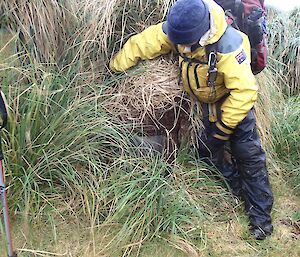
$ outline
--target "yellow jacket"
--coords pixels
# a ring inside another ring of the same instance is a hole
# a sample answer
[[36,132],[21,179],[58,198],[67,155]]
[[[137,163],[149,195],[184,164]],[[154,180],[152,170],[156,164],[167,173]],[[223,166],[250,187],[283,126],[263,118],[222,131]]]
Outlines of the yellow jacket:
[[[179,63],[181,67],[181,75],[184,87],[189,94],[197,97],[202,102],[206,103],[215,102],[224,96],[228,95],[221,106],[221,122],[217,124],[220,129],[228,134],[233,133],[226,128],[233,129],[244,119],[256,100],[258,88],[250,66],[250,44],[247,36],[227,25],[224,12],[221,7],[211,0],[204,0],[209,8],[211,19],[210,31],[203,36],[197,46],[193,46],[189,51],[180,44],[176,47],[181,55],[200,60],[207,61],[205,49],[205,45],[217,44],[217,63],[218,75],[215,84],[216,95],[213,99],[209,97],[211,90],[206,81],[208,65],[195,63],[186,61],[179,55]],[[171,42],[163,31],[163,22],[149,27],[139,34],[132,36],[110,62],[110,68],[114,71],[124,71],[137,64],[138,60],[153,59],[163,54],[167,54],[176,48]],[[220,123],[224,125],[222,129]]]

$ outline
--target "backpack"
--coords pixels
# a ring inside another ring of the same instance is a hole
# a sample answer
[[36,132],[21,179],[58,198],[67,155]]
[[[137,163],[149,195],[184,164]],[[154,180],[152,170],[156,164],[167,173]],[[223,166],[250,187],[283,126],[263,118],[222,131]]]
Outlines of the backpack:
[[251,67],[253,74],[257,74],[263,70],[266,66],[267,56],[266,33],[266,11],[264,3],[264,0],[213,0],[217,3],[223,8],[227,17],[227,23],[231,25],[235,28],[247,34],[250,42],[251,48]]

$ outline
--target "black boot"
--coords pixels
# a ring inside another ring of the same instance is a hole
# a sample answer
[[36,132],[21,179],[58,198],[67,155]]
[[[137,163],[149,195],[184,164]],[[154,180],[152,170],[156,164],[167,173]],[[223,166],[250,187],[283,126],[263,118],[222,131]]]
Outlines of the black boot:
[[260,227],[254,226],[250,228],[250,234],[257,240],[263,240],[268,236],[272,234],[273,230],[273,226],[274,225],[270,224],[263,227]]

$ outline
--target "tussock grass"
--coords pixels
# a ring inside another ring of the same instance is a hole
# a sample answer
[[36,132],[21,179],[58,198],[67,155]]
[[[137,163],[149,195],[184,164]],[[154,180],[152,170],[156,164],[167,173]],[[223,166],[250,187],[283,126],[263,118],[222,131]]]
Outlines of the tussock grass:
[[277,82],[281,80],[279,73],[274,73],[271,67],[267,66],[264,71],[256,76],[257,82],[259,86],[258,96],[258,100],[255,104],[255,111],[257,122],[257,126],[259,130],[262,142],[264,146],[271,150],[273,142],[272,129],[272,124],[276,116],[274,113],[275,110],[281,107],[281,105],[285,100],[284,92],[282,91],[282,87],[280,83]]
[[192,104],[188,97],[183,91],[183,86],[178,84],[178,63],[164,58],[159,59],[142,63],[136,70],[130,71],[128,75],[119,75],[116,77],[118,81],[116,86],[111,88],[105,92],[110,95],[109,101],[105,103],[105,107],[109,113],[118,118],[123,122],[132,126],[134,131],[145,136],[163,135],[176,137],[176,143],[191,141],[195,145],[198,143],[196,139],[203,126],[201,119],[202,115],[200,109],[196,109],[193,102]]
[[[116,88],[112,88],[110,92],[107,93],[111,95],[111,101],[107,103],[107,108],[111,113],[113,115],[120,118],[124,122],[128,121],[137,124],[147,123],[147,119],[151,119],[154,123],[158,123],[165,112],[175,107],[174,98],[182,98],[183,92],[178,83],[178,71],[177,64],[167,61],[162,58],[156,61],[149,62],[131,75],[125,77],[123,81],[118,78],[118,84]],[[169,122],[174,122],[175,120]]]
[[[143,243],[156,237],[177,235],[188,240],[195,238],[199,240],[206,240],[203,236],[202,225],[203,221],[211,218],[210,215],[215,215],[220,217],[225,204],[227,195],[222,187],[221,180],[212,181],[209,177],[214,174],[205,176],[195,169],[185,172],[179,167],[172,172],[175,179],[165,178],[166,168],[164,163],[159,159],[154,159],[152,163],[146,162],[142,162],[138,163],[133,170],[125,175],[121,173],[113,177],[113,184],[106,189],[112,194],[113,204],[108,222],[120,224],[120,231],[111,243],[115,244],[128,243],[128,251],[141,246]],[[213,203],[216,208],[213,213],[208,202]],[[216,190],[225,194],[215,194]]]
[[19,33],[20,40],[19,45],[21,49],[25,49],[38,63],[42,62],[59,63],[66,65],[80,61],[80,66],[86,69],[91,66],[95,67],[96,63],[104,69],[103,64],[107,62],[111,55],[110,49],[114,46],[114,42],[122,43],[126,35],[133,33],[132,28],[135,27],[135,32],[140,31],[148,24],[164,17],[172,1],[170,0],[151,0],[135,2],[131,0],[115,0],[111,1],[103,0],[76,0],[56,1],[39,0],[35,1],[17,0],[8,1],[0,0],[0,12],[2,13],[1,26]]
[[283,92],[289,95],[299,94],[299,87],[300,83],[299,78],[300,72],[299,68],[300,56],[300,48],[299,19],[300,13],[299,9],[296,9],[292,12],[288,14],[279,12],[273,9],[269,9],[269,21],[268,28],[269,32],[268,37],[268,43],[270,56],[268,64],[270,69],[272,69],[274,75],[278,78],[277,83],[281,85]]
[[38,62],[56,62],[60,57],[65,49],[65,44],[70,34],[73,21],[71,12],[71,1],[49,1],[45,0],[31,1],[18,0],[6,1],[2,0],[0,3],[0,9],[6,22],[2,26],[10,29],[15,32],[19,33],[20,40],[19,44],[27,50]]
[[[108,164],[112,162],[116,156],[120,156],[126,152],[126,147],[129,143],[129,139],[123,131],[125,128],[115,123],[103,112],[98,104],[99,98],[94,92],[83,94],[84,88],[76,86],[75,82],[61,74],[50,73],[36,66],[30,72],[31,80],[27,80],[26,84],[19,84],[25,74],[17,74],[13,71],[11,80],[4,81],[4,91],[8,97],[10,109],[10,115],[5,142],[8,174],[12,174],[16,179],[13,183],[15,205],[19,211],[30,212],[34,215],[38,213],[43,204],[51,204],[51,195],[55,195],[61,199],[68,196],[74,197],[78,200],[76,204],[81,205],[80,193],[83,182],[92,179],[101,178],[105,173]],[[31,79],[39,76],[39,80]],[[56,201],[55,196],[52,201]]]
[[300,180],[300,150],[299,146],[300,128],[299,124],[300,116],[300,98],[297,96],[286,100],[286,104],[280,109],[275,112],[275,116],[274,123],[272,127],[273,143],[274,150],[280,160],[285,171],[285,175],[295,190],[296,194],[299,190]]
[[[26,222],[39,221],[53,223],[55,219],[71,216],[78,220],[87,218],[92,229],[103,224],[117,227],[115,236],[105,247],[113,250],[118,243],[126,246],[127,252],[140,247],[142,243],[157,237],[165,237],[177,235],[184,240],[192,240],[195,236],[204,241],[201,220],[219,217],[226,208],[232,208],[230,197],[225,191],[223,181],[214,173],[208,170],[204,165],[193,160],[195,168],[187,168],[178,164],[174,169],[158,154],[144,152],[133,144],[134,136],[127,126],[107,112],[107,102],[113,98],[106,91],[113,84],[111,80],[100,84],[87,84],[85,74],[76,77],[68,71],[53,72],[47,67],[34,65],[18,66],[18,59],[13,61],[14,67],[2,64],[6,74],[3,81],[3,88],[8,100],[10,113],[9,125],[4,134],[4,147],[7,175],[11,178],[9,182],[10,204],[12,211],[23,216]],[[164,177],[171,172],[172,178]]]

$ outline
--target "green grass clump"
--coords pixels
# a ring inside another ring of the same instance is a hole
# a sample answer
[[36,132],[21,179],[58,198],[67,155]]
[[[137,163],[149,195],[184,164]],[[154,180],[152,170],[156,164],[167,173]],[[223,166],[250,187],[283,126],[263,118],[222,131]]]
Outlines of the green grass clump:
[[273,141],[274,150],[282,164],[284,175],[292,185],[295,190],[295,192],[299,191],[300,179],[300,122],[300,96],[288,98],[282,108],[274,113],[274,123],[272,127],[272,131]]
[[4,148],[7,173],[13,177],[10,181],[12,194],[10,200],[14,202],[13,206],[16,211],[24,212],[34,216],[40,212],[44,205],[51,206],[58,200],[77,198],[76,205],[80,206],[84,205],[84,199],[81,188],[84,184],[91,185],[101,180],[108,170],[108,165],[128,150],[129,138],[125,126],[115,122],[101,109],[99,93],[102,89],[92,90],[88,87],[78,86],[76,79],[62,73],[57,73],[42,67],[35,66],[33,70],[29,66],[27,72],[30,76],[26,77],[24,73],[16,73],[14,69],[8,70],[9,75],[3,80],[3,89],[8,98],[8,103],[10,107],[9,123],[4,138]]
[[115,239],[108,243],[109,248],[119,243],[123,245],[138,241],[144,242],[157,237],[167,237],[174,235],[191,240],[195,238],[204,240],[202,225],[204,221],[224,214],[224,210],[231,208],[230,198],[226,192],[221,180],[201,164],[195,163],[189,168],[182,164],[178,164],[173,167],[172,176],[167,179],[166,175],[172,168],[164,159],[162,155],[146,149],[140,149],[134,145],[134,134],[130,133],[130,127],[108,115],[104,108],[111,96],[105,94],[105,88],[112,86],[114,82],[108,80],[98,84],[91,80],[84,74],[77,76],[72,67],[61,71],[54,65],[36,65],[19,66],[19,58],[10,65],[6,64],[3,79],[3,89],[8,101],[10,113],[8,127],[3,133],[3,141],[10,205],[12,211],[23,216],[28,223],[40,220],[51,225],[58,217],[89,220],[91,227],[107,225],[116,227]]
[[125,245],[126,252],[141,247],[145,242],[149,242],[155,238],[172,238],[175,236],[182,238],[190,242],[197,240],[198,244],[206,241],[205,233],[203,229],[204,222],[211,220],[226,220],[230,215],[229,209],[233,209],[233,202],[225,188],[222,179],[215,173],[205,168],[204,164],[199,163],[192,167],[177,165],[173,168],[167,164],[160,156],[145,156],[141,158],[124,159],[110,170],[111,174],[105,182],[105,187],[101,190],[101,194],[105,199],[107,214],[104,224],[109,224],[115,227],[116,234],[110,243],[111,249],[119,249],[116,245]]

